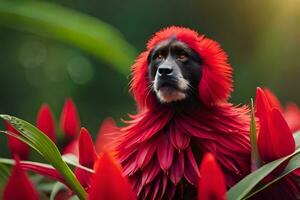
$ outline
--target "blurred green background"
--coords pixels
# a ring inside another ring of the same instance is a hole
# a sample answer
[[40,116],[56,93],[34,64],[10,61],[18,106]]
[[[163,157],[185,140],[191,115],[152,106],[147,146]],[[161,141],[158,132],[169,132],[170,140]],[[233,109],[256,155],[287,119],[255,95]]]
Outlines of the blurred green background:
[[[232,96],[231,101],[237,104],[248,103],[250,98],[254,96],[256,86],[267,86],[275,92],[283,103],[290,101],[300,102],[299,84],[300,64],[299,60],[300,54],[300,0],[288,0],[284,1],[268,0],[263,1],[257,0],[245,1],[235,0],[219,1],[215,0],[205,1],[194,0],[188,1],[168,1],[154,0],[150,1],[132,0],[125,1],[119,0],[105,1],[101,0],[19,1],[0,1],[0,113],[8,113],[35,123],[36,114],[41,103],[49,103],[58,121],[65,97],[72,97],[77,105],[82,123],[86,127],[95,135],[104,117],[111,116],[118,121],[122,117],[135,111],[135,105],[128,91],[129,69],[138,53],[145,49],[145,44],[153,33],[164,27],[172,25],[186,26],[194,29],[219,42],[228,53],[234,69],[235,90]],[[6,145],[6,136],[0,135],[0,157],[8,156]]]

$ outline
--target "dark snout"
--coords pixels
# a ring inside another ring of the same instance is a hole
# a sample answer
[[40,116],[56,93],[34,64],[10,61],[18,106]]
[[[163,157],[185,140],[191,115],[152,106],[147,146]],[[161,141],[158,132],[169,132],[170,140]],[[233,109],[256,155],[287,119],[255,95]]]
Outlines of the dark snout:
[[173,70],[172,66],[168,65],[163,65],[159,67],[157,72],[158,74],[158,76],[163,77],[163,76],[168,77],[172,76],[173,72]]
[[167,59],[167,60],[158,67],[157,72],[157,78],[156,76],[157,84],[157,89],[159,89],[162,87],[171,87],[175,89],[178,89],[178,78],[180,75],[179,67],[176,63],[171,61]]

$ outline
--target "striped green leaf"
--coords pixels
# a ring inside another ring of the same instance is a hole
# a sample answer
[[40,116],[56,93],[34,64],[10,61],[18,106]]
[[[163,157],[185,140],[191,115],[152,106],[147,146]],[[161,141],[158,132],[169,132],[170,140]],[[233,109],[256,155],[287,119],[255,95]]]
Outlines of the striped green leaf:
[[59,171],[64,178],[66,182],[73,190],[77,194],[80,199],[86,199],[86,194],[84,190],[76,178],[74,174],[67,164],[63,161],[62,156],[59,151],[55,144],[43,133],[37,128],[25,121],[15,117],[7,115],[0,115],[1,118],[7,121],[16,129],[20,132],[20,135],[15,135],[10,132],[6,132],[7,134],[11,134],[12,136],[16,136],[24,142],[26,143],[34,149],[47,161],[57,170]]

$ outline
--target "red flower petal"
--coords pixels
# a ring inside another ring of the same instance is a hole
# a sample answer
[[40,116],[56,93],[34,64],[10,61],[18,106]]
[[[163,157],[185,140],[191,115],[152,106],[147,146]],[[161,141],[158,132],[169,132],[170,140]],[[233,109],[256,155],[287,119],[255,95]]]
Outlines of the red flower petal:
[[158,174],[161,170],[160,166],[159,165],[157,162],[157,160],[153,159],[151,163],[148,164],[145,168],[142,173],[142,178],[141,185],[146,185],[154,180],[154,179]]
[[279,106],[275,99],[274,95],[270,93],[267,96],[262,89],[258,88],[256,98],[256,115],[259,119],[260,130],[258,136],[258,148],[261,159],[266,162],[269,162],[291,154],[295,149],[295,142],[292,135],[291,131],[281,112],[278,107]]
[[198,200],[225,200],[226,198],[226,187],[224,175],[216,161],[214,157],[211,153],[207,153],[204,157],[201,164],[200,169],[200,174],[201,176],[199,180],[198,191]]
[[274,94],[275,93],[271,93],[273,92],[267,88],[264,88],[263,90],[268,101],[271,106],[272,107],[277,108],[281,111],[283,110],[280,102],[278,99]]
[[180,151],[176,157],[175,158],[174,162],[171,167],[170,172],[170,178],[174,185],[177,185],[180,181],[184,173],[184,158],[183,151]]
[[153,156],[155,152],[157,146],[157,142],[158,141],[154,140],[152,142],[150,141],[144,144],[139,148],[136,158],[137,167],[140,168],[142,168],[148,164]]
[[37,127],[44,133],[54,142],[56,142],[55,128],[54,119],[51,111],[48,105],[44,104],[45,105],[42,105],[38,113],[37,120]]
[[92,179],[91,187],[88,192],[89,200],[109,199],[114,200],[122,199],[123,200],[132,200],[137,199],[136,195],[133,191],[132,187],[131,187],[127,178],[122,176],[121,168],[108,154],[104,153],[97,163],[96,172]]
[[270,105],[268,100],[264,92],[261,88],[258,87],[256,91],[255,109],[256,110],[255,115],[260,119],[265,117],[270,110],[271,109],[271,105]]
[[184,175],[187,180],[193,185],[197,185],[200,175],[198,167],[193,153],[190,146],[186,150],[186,157],[185,162]]
[[157,155],[159,163],[162,169],[166,172],[171,166],[173,160],[174,154],[174,148],[170,143],[165,135],[166,134],[162,134],[162,135],[158,144],[157,151]]
[[294,133],[300,130],[300,111],[299,107],[295,104],[293,103],[289,103],[291,104],[288,104],[284,113],[284,116],[292,132]]
[[105,151],[111,151],[113,147],[112,148],[112,143],[113,139],[119,131],[116,125],[114,120],[111,118],[106,118],[102,123],[98,132],[96,141],[95,146],[96,152],[99,153]]
[[[88,168],[93,169],[95,161],[96,161],[98,157],[96,153],[92,139],[87,129],[83,128],[82,128],[80,132],[79,141],[78,140],[79,160],[79,164],[80,164]],[[77,178],[82,185],[82,186],[86,188],[90,187],[90,180],[92,175],[91,173],[79,168],[75,168],[75,174]]]
[[[29,152],[30,150],[27,144],[12,136],[8,135],[8,145],[10,150],[13,157],[16,155],[21,159],[23,160],[27,160],[29,156]],[[9,131],[18,135],[20,135],[20,133],[11,125],[6,121],[4,121],[4,123],[7,129],[7,131]]]
[[79,163],[84,166],[89,168],[93,168],[94,163],[97,159],[98,157],[91,137],[87,129],[83,128],[82,128],[80,132],[79,141]]
[[288,155],[294,152],[295,148],[295,142],[291,131],[281,112],[277,108],[273,108],[271,111],[268,119],[262,122],[261,127],[258,138],[258,147],[261,158],[266,162],[269,162],[280,158]]
[[20,165],[19,159],[16,159],[16,163],[14,167],[8,180],[7,184],[4,189],[3,198],[5,200],[15,200],[19,199],[26,200],[38,200],[39,198],[37,191],[34,188],[32,184],[23,170]]
[[178,127],[177,127],[173,125],[173,126],[170,127],[170,141],[175,148],[179,150],[180,150],[184,149],[188,147],[190,142],[190,136],[186,132],[178,130]]
[[70,138],[74,138],[78,135],[80,128],[80,120],[78,114],[77,109],[72,99],[67,99],[64,105],[61,115],[60,122],[60,126],[65,135]]

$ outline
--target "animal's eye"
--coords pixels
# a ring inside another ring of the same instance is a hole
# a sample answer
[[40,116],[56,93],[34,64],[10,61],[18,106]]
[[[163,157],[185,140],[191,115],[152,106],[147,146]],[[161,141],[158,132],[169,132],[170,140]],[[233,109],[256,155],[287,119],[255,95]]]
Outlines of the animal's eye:
[[184,61],[185,61],[189,58],[188,57],[185,53],[181,53],[177,56],[177,60]]
[[159,61],[165,58],[163,56],[160,52],[159,55],[158,53],[155,57],[155,59]]

